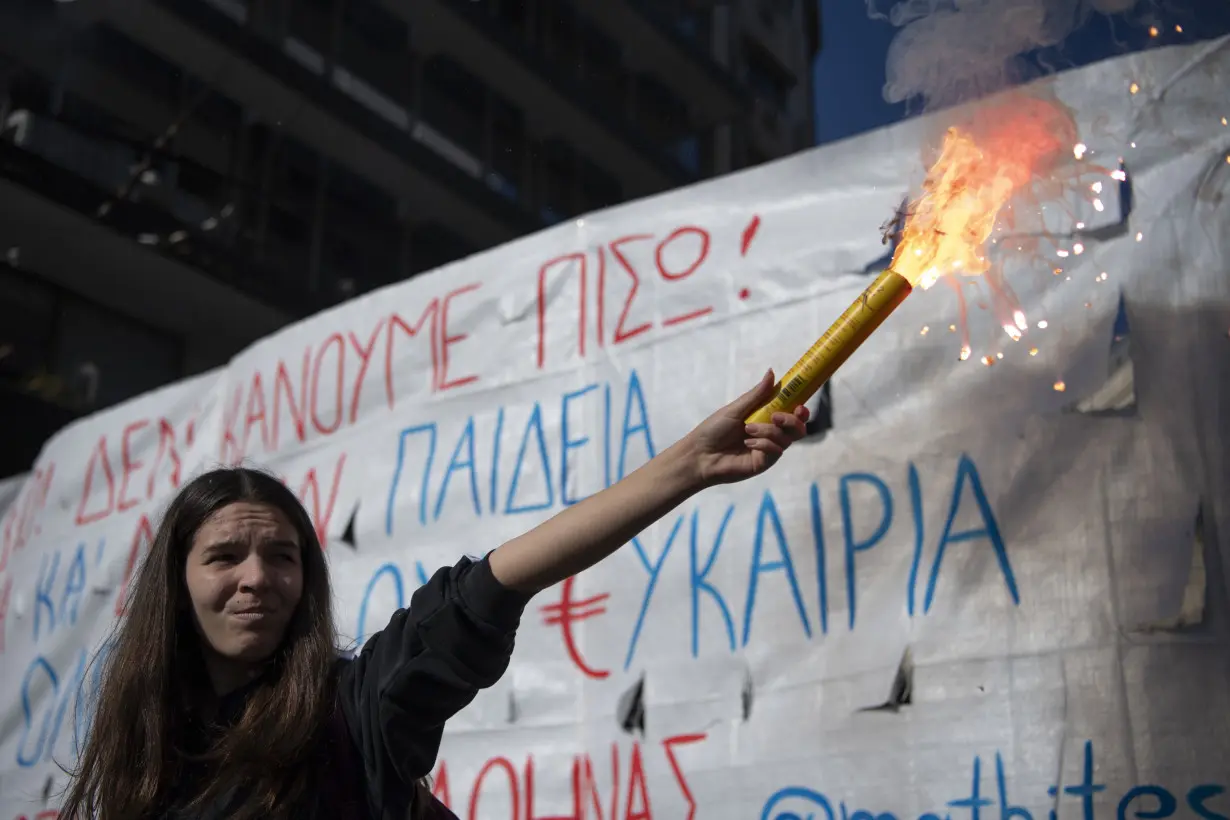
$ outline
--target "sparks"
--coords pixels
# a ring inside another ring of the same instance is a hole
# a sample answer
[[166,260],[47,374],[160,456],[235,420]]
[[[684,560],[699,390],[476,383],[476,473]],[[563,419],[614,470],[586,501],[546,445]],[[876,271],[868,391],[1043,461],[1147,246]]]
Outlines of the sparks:
[[1074,225],[1078,230],[1082,230],[1086,227],[1086,223],[1082,222],[1078,222]]
[[955,324],[950,324],[948,328],[950,332],[954,332],[958,329],[957,328]]
[[1151,26],[1149,29],[1149,35],[1152,37],[1157,37],[1159,33],[1159,29],[1155,26]]
[[971,354],[971,349],[967,346],[963,346],[959,354],[960,361],[965,361],[969,359]]
[[1037,355],[1038,353],[1038,348],[1036,347],[1032,347],[1029,351],[1029,356],[1033,357]]
[[1073,148],[1073,152],[1075,159],[1079,160],[1083,158],[1088,150],[1086,145],[1083,143],[1077,143]]
[[1059,267],[1057,267],[1053,269],[1053,274],[1057,276],[1062,274],[1063,273],[1063,269]]
[[1060,249],[1056,251],[1058,256],[1062,258],[1066,258],[1071,254],[1066,250]]
[[1126,181],[1127,176],[1125,171],[1118,169],[1111,172],[1110,176],[1117,181],[1122,182]]
[[1103,187],[1101,181],[1096,181],[1089,186],[1094,193],[1101,193]]
[[1096,211],[1100,212],[1104,212],[1104,206],[1101,199],[1093,199],[1093,205]]
[[1075,243],[1073,246],[1073,253],[1080,256],[1084,251],[1084,247],[1082,243]]
[[1022,335],[1021,331],[1015,325],[1003,325],[1003,329],[1008,336],[1014,341],[1019,341]]
[[1181,25],[1176,25],[1174,30],[1178,33],[1182,33],[1183,29]]
[[1004,357],[1004,353],[1000,352],[996,354],[997,358],[1002,360]]
[[1230,125],[1230,123],[1227,118],[1223,116],[1221,119],[1221,124],[1224,126]]
[[1131,148],[1136,148],[1137,146],[1136,142],[1135,141],[1133,141],[1129,143]]
[[920,335],[925,336],[929,331],[929,326],[923,326],[921,330],[920,331]]
[[1046,329],[1048,326],[1048,322],[1045,320],[1041,320],[1037,322],[1036,327],[1040,329]]
[[1100,280],[1104,281],[1106,280],[1108,276],[1107,272],[1103,271],[1100,275]]
[[984,355],[981,360],[983,364],[987,366],[991,366],[995,364],[995,359],[989,355]]
[[1132,82],[1129,87],[1129,92],[1133,95],[1137,94],[1139,90],[1139,86],[1136,82]]
[[1059,392],[1064,392],[1066,389],[1066,384],[1062,381],[1056,381],[1053,385],[1054,391]]
[[1140,242],[1142,241],[1143,237],[1143,233],[1141,232],[1137,232],[1135,236],[1135,241]]

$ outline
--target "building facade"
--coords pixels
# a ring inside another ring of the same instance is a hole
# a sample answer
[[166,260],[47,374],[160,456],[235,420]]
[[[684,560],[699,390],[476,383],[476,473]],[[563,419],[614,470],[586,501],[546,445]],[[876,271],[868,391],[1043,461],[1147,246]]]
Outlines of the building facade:
[[811,70],[818,42],[818,3],[801,0],[86,0],[6,0],[0,9],[0,419],[17,448],[4,447],[0,476],[26,468],[47,436],[69,419],[222,363],[244,346],[299,317],[574,216],[793,153],[814,143]]

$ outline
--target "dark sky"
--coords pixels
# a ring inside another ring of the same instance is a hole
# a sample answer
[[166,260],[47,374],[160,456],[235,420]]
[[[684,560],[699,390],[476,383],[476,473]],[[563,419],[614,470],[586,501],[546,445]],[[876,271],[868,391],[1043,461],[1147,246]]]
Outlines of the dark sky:
[[[822,47],[815,68],[818,144],[835,141],[895,122],[907,114],[906,105],[885,103],[882,95],[887,48],[898,30],[886,22],[868,17],[865,0],[821,0]],[[1031,56],[1057,68],[1083,65],[1146,47],[1191,42],[1230,33],[1230,0],[1142,0],[1133,19],[1093,15],[1087,24],[1074,32],[1057,52]],[[1158,22],[1160,35],[1150,38],[1145,20]],[[1182,34],[1173,30],[1176,24],[1183,28]]]

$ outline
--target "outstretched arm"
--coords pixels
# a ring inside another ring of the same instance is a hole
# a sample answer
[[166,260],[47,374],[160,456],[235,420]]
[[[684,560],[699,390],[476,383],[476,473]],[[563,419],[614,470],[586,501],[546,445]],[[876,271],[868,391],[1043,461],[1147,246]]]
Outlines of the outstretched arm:
[[792,414],[776,413],[771,424],[745,424],[744,419],[774,396],[776,389],[773,373],[768,371],[757,386],[701,423],[682,439],[613,486],[565,510],[525,534],[500,546],[488,558],[493,576],[506,588],[532,593],[547,588],[598,563],[698,491],[713,484],[735,482],[763,472],[774,464],[791,442],[803,436],[808,413],[802,406]]

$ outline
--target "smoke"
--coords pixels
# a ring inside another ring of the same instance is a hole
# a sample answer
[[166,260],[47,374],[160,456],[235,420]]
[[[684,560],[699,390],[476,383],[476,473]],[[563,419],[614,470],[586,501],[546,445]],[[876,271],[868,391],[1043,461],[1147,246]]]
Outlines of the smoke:
[[869,14],[900,29],[890,45],[887,60],[887,78],[883,93],[886,102],[896,103],[919,98],[926,109],[949,106],[974,99],[1028,80],[1041,72],[1027,56],[1036,50],[1060,46],[1069,35],[1087,21],[1092,14],[1113,15],[1132,11],[1138,0],[895,0],[866,0]]

